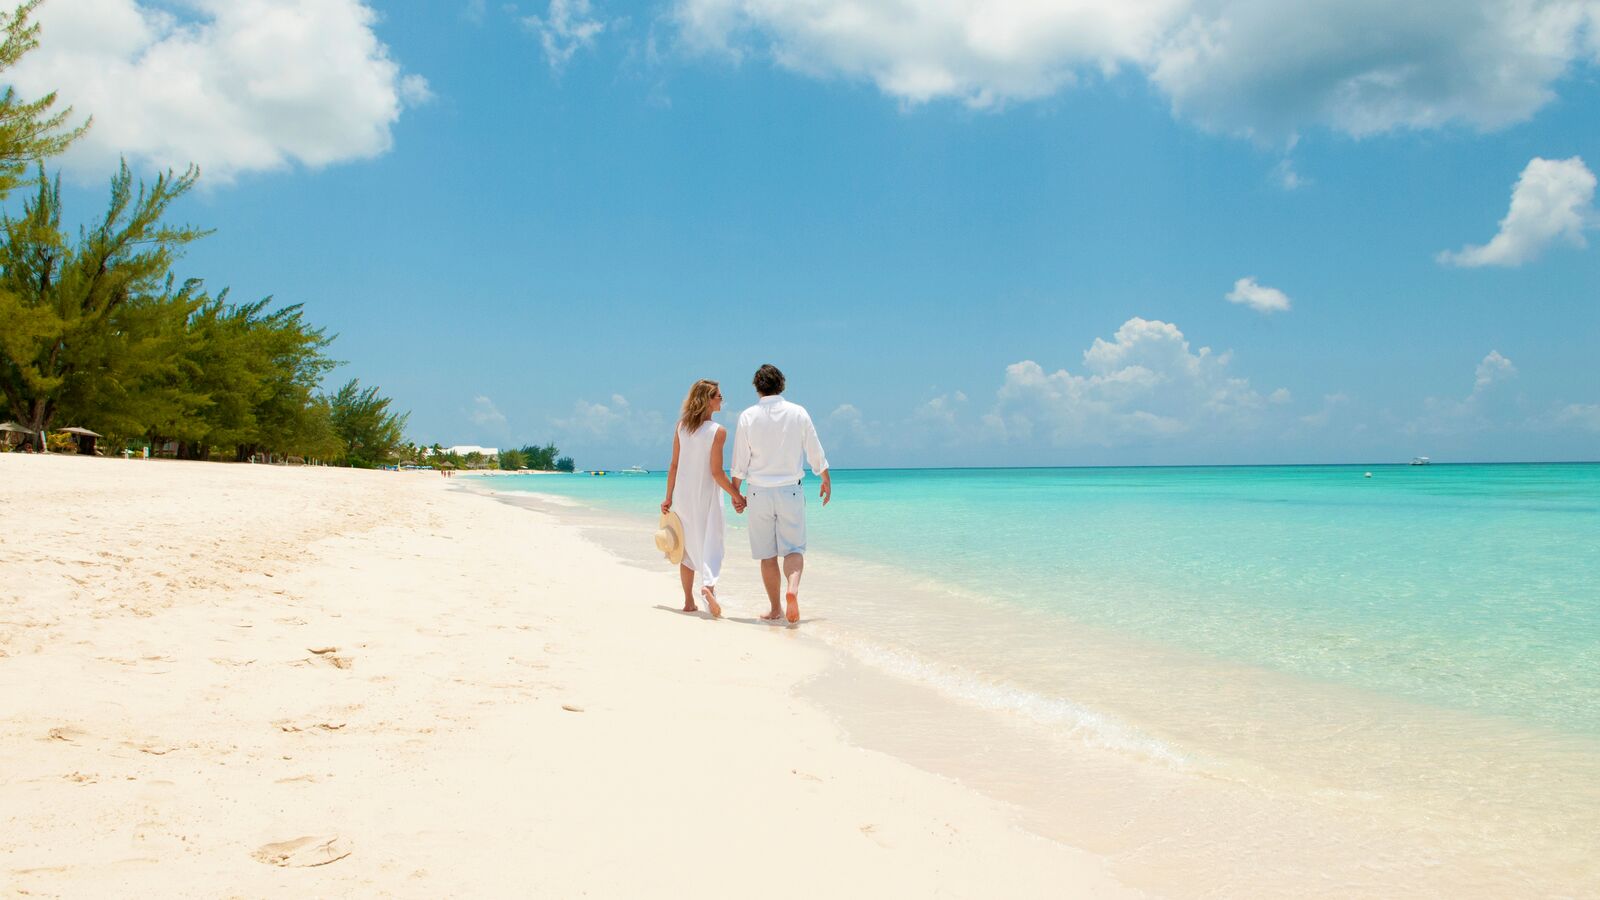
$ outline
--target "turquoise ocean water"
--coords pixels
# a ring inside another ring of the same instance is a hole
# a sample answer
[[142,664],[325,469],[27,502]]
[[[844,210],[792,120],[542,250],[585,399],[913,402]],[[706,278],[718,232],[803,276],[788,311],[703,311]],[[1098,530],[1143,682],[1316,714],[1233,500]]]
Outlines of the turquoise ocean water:
[[[1600,464],[1490,465],[906,470],[835,472],[836,500],[823,511],[812,499],[809,540],[818,551],[890,564],[1001,602],[1060,614],[1067,620],[1204,654],[1435,704],[1509,716],[1552,728],[1600,734]],[[664,492],[665,475],[500,479],[495,488],[559,494],[602,508],[650,517]],[[733,565],[741,561],[738,542],[731,539]]]
[[[1600,464],[908,470],[837,470],[833,503],[821,509],[808,477],[810,543],[803,636],[830,644],[846,662],[817,691],[857,740],[975,785],[1024,809],[1033,828],[1115,859],[1162,894],[1236,896],[1239,877],[1255,879],[1246,894],[1353,896],[1600,895],[1600,860],[1591,850],[1600,831]],[[663,602],[674,600],[668,569],[648,545],[665,475],[496,477],[483,484],[570,516],[625,559],[663,571]],[[747,611],[764,606],[738,518],[730,513],[724,599]]]

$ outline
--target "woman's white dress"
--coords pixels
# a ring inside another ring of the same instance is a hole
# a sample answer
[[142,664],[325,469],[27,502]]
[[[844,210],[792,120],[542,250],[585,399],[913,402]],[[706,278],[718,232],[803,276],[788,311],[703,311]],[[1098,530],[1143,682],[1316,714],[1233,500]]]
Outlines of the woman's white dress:
[[722,426],[709,420],[692,433],[680,425],[678,429],[679,459],[673,490],[672,509],[681,519],[685,532],[685,555],[682,564],[696,570],[703,586],[715,586],[719,577],[724,555],[724,531],[723,492],[711,475],[711,452],[714,440]]

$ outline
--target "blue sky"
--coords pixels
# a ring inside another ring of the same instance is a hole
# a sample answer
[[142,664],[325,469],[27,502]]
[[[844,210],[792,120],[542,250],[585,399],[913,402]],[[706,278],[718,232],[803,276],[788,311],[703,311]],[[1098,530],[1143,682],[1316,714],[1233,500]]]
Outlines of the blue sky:
[[677,404],[694,378],[721,379],[734,417],[760,362],[782,366],[838,466],[1237,463],[1600,458],[1600,264],[1593,178],[1600,156],[1600,2],[1307,3],[1292,15],[1263,0],[937,4],[683,0],[655,4],[446,2],[49,0],[43,47],[14,78],[24,91],[52,85],[97,124],[66,162],[72,209],[92,215],[119,154],[144,170],[196,160],[207,175],[179,217],[217,230],[179,268],[241,298],[274,295],[336,331],[341,370],[394,396],[418,441],[506,445],[553,440],[587,466],[664,465]]

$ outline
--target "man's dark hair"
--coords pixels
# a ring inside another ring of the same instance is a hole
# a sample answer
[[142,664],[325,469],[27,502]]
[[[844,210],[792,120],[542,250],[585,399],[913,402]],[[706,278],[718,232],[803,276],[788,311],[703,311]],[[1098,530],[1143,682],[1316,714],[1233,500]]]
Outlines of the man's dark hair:
[[760,396],[774,396],[782,393],[786,385],[785,377],[778,368],[770,364],[763,364],[756,372],[753,379],[753,385]]

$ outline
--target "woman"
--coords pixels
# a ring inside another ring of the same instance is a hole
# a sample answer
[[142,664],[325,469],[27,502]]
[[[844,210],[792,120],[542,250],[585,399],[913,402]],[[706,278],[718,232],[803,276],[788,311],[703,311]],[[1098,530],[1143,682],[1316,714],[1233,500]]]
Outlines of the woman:
[[711,419],[713,414],[721,410],[723,399],[716,381],[700,380],[691,387],[684,401],[675,435],[666,497],[660,508],[664,515],[675,508],[684,528],[684,556],[679,566],[686,612],[698,611],[692,594],[696,574],[701,578],[701,592],[714,619],[722,614],[714,592],[723,558],[724,513],[718,488],[730,494],[736,512],[743,510],[746,501],[729,480],[723,465],[726,430]]

